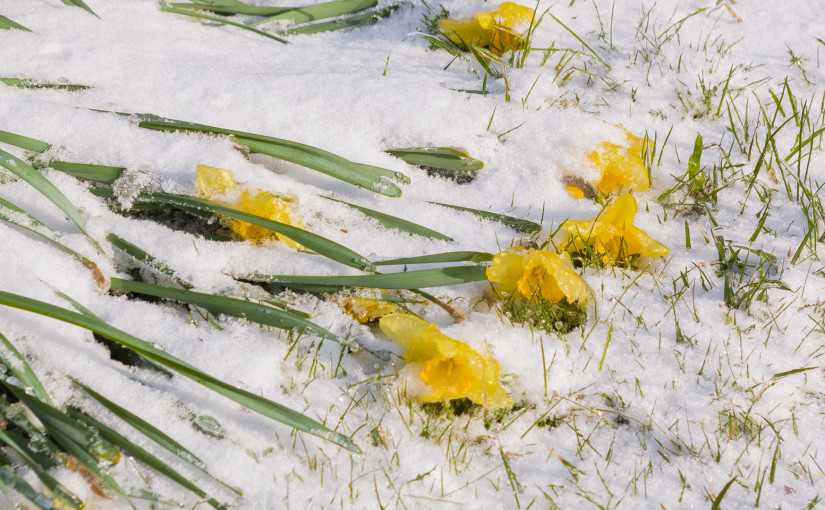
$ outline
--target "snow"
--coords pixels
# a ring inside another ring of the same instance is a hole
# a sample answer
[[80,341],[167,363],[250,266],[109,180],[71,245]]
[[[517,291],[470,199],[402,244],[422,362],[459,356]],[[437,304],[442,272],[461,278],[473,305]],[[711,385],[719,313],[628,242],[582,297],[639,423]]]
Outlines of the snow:
[[[428,290],[468,315],[460,324],[434,304],[413,309],[452,338],[489,348],[501,365],[504,386],[520,407],[497,421],[478,407],[471,415],[430,415],[412,396],[398,350],[375,328],[355,323],[334,304],[306,295],[283,295],[325,328],[360,343],[368,352],[342,353],[338,344],[299,338],[224,316],[213,325],[187,306],[128,299],[101,291],[79,261],[0,222],[0,289],[69,308],[54,292],[65,292],[113,326],[150,342],[224,381],[302,412],[351,437],[364,453],[356,454],[250,412],[189,380],[120,365],[84,329],[0,306],[0,331],[24,353],[57,405],[77,405],[110,424],[116,421],[68,380],[73,376],[157,426],[202,458],[215,478],[243,490],[243,497],[145,441],[126,426],[115,427],[173,465],[210,494],[239,508],[528,507],[636,506],[643,508],[706,506],[733,477],[724,507],[803,507],[821,497],[825,392],[821,356],[825,335],[824,243],[791,261],[808,228],[804,212],[762,166],[757,189],[774,189],[766,230],[751,243],[764,204],[742,177],[753,172],[766,135],[759,112],[788,81],[798,102],[807,101],[814,129],[821,127],[824,70],[819,66],[825,6],[799,0],[780,3],[692,1],[651,5],[633,2],[542,3],[612,66],[609,71],[588,56],[576,57],[572,78],[560,87],[554,68],[562,53],[534,51],[523,68],[510,68],[506,80],[487,78],[487,96],[456,91],[482,89],[483,69],[429,46],[418,34],[426,8],[413,1],[374,25],[311,36],[291,36],[287,45],[232,27],[217,27],[161,11],[153,0],[87,0],[100,18],[56,0],[0,0],[0,13],[33,31],[0,30],[0,76],[86,84],[87,90],[22,89],[0,85],[0,129],[50,142],[53,147],[38,159],[124,166],[137,184],[168,192],[195,195],[197,163],[229,169],[244,187],[297,195],[307,229],[376,260],[462,250],[499,252],[523,237],[501,224],[428,203],[440,202],[512,215],[542,223],[541,243],[566,219],[592,219],[601,207],[568,197],[561,180],[564,175],[595,176],[585,157],[599,142],[621,140],[622,130],[657,138],[662,156],[650,190],[640,193],[635,224],[669,247],[672,254],[641,271],[626,269],[580,270],[593,294],[586,325],[562,336],[511,323],[485,301],[486,282]],[[107,277],[129,278],[124,260],[104,239],[112,231],[160,259],[201,292],[239,294],[233,274],[358,275],[352,268],[278,244],[210,241],[148,220],[119,216],[74,177],[46,169],[44,173],[84,214],[90,235],[105,247],[101,254],[56,207],[27,184],[0,171],[0,194],[60,233],[60,241],[95,261]],[[298,141],[362,163],[405,173],[411,180],[400,198],[383,197],[296,165],[257,155],[248,161],[227,138],[141,129],[131,119],[90,109],[157,115]],[[747,310],[726,308],[713,235],[772,254],[787,290],[774,289]],[[710,174],[722,160],[720,144],[736,165],[712,212],[716,227],[706,214],[679,215],[656,200],[685,170],[698,132],[707,144],[701,163]],[[382,151],[417,146],[455,146],[486,163],[475,182],[464,185],[433,177]],[[710,106],[716,110],[730,69],[735,103],[758,137],[749,159],[735,148],[725,103],[720,117],[681,107],[679,96],[701,105],[701,83],[717,87]],[[195,497],[128,458],[111,469],[123,486],[149,489],[192,508]],[[355,210],[321,196],[331,196],[415,222],[451,236],[452,243],[387,230]],[[572,34],[546,15],[534,36],[533,48],[571,48],[590,54]],[[128,507],[124,501],[97,496],[80,474],[61,467],[52,473],[92,508]],[[477,0],[443,0],[443,6],[457,18],[496,6]],[[191,424],[195,416],[211,416],[225,429],[223,440],[197,432]],[[825,158],[817,145],[808,170],[811,182],[825,183]],[[783,155],[789,153],[799,129],[793,120],[775,137]],[[734,415],[753,423],[753,437],[727,418]],[[676,31],[667,27],[702,8]],[[25,151],[1,144],[0,148],[22,158]],[[813,369],[775,379],[776,374],[800,368]],[[687,220],[692,248],[684,246]],[[536,423],[558,417],[553,427]],[[677,342],[676,319],[685,341]]]

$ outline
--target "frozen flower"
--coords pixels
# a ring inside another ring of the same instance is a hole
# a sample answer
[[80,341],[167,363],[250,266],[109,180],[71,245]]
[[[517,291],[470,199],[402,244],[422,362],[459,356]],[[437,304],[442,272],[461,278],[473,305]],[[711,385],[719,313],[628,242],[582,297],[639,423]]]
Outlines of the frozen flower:
[[357,296],[345,296],[338,294],[332,300],[342,308],[344,312],[350,315],[361,323],[366,323],[374,321],[384,316],[398,311],[398,306],[391,302],[367,297]]
[[379,325],[382,331],[395,343],[406,351],[402,358],[410,364],[422,364],[419,374],[429,391],[422,396],[422,400],[428,402],[441,401],[467,397],[475,403],[494,408],[504,408],[512,405],[513,401],[499,383],[501,369],[497,361],[490,356],[480,354],[464,343],[452,339],[441,333],[437,325],[426,322],[414,316],[406,314],[389,314],[380,319]]
[[568,253],[559,254],[548,251],[531,249],[525,250],[520,247],[515,247],[496,255],[486,273],[490,282],[497,283],[497,291],[508,296],[519,296],[536,303],[543,301],[554,303],[566,298],[569,303],[577,302],[582,303],[587,299],[587,286],[575,272]]
[[443,19],[439,21],[439,29],[453,43],[466,46],[472,46],[489,47],[492,52],[499,55],[507,51],[520,49],[524,43],[523,34],[529,27],[534,17],[533,9],[510,2],[503,2],[495,11],[478,13],[473,17],[461,19]]
[[[202,165],[197,165],[198,186],[202,195],[207,199],[238,210],[275,221],[300,228],[304,226],[301,218],[295,210],[296,197],[284,197],[260,190],[253,192],[247,189],[241,191],[240,196],[235,200],[220,200],[223,196],[238,187],[230,170]],[[224,223],[242,238],[257,241],[270,237],[275,237],[290,246],[297,249],[301,246],[291,239],[281,236],[270,230],[247,222],[233,219],[226,219]]]
[[648,257],[659,257],[669,254],[668,248],[648,235],[645,231],[633,226],[633,220],[638,207],[635,198],[629,194],[623,194],[606,207],[597,218],[591,221],[565,221],[560,227],[571,235],[565,250],[581,254],[591,254],[600,258],[603,264],[613,265],[618,261],[626,261],[630,257],[637,255]]
[[643,191],[649,188],[649,179],[647,171],[643,164],[644,140],[625,131],[626,139],[622,144],[617,144],[606,142],[601,143],[596,149],[588,155],[588,159],[601,173],[600,179],[595,184],[596,188],[602,193],[612,193],[620,186],[625,186],[636,191]]

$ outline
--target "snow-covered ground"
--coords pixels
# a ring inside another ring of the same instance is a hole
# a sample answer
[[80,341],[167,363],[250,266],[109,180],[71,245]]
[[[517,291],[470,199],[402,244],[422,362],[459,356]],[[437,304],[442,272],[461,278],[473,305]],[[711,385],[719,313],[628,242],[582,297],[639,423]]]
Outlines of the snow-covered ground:
[[[196,196],[196,164],[230,169],[244,187],[297,195],[306,228],[374,260],[464,250],[494,253],[529,239],[499,223],[429,203],[440,202],[527,218],[544,226],[531,240],[541,243],[566,219],[592,219],[602,208],[592,200],[570,198],[561,179],[568,175],[594,177],[585,157],[601,142],[621,139],[623,128],[657,141],[650,190],[634,194],[640,204],[635,224],[671,249],[645,269],[580,269],[592,293],[586,324],[562,336],[510,322],[497,309],[486,281],[428,290],[469,318],[458,323],[438,305],[415,305],[412,310],[451,337],[494,352],[515,408],[498,414],[478,406],[455,416],[406,397],[399,359],[369,353],[400,352],[375,326],[360,325],[333,303],[307,295],[285,295],[318,324],[367,348],[354,354],[306,334],[294,346],[287,334],[223,315],[212,322],[183,305],[129,299],[102,291],[77,259],[0,222],[0,290],[70,307],[55,291],[66,293],[110,324],[156,345],[219,379],[304,413],[352,439],[364,453],[357,454],[252,413],[186,379],[117,364],[87,330],[11,308],[0,306],[0,330],[25,356],[57,405],[77,405],[156,453],[220,501],[242,508],[452,508],[707,507],[723,493],[723,507],[815,507],[825,494],[824,410],[825,282],[823,209],[825,98],[825,4],[804,1],[568,2],[538,4],[537,13],[550,9],[535,31],[524,67],[508,67],[505,78],[486,78],[487,95],[462,92],[482,89],[485,72],[471,56],[468,62],[431,48],[418,32],[432,13],[422,2],[403,2],[395,13],[368,26],[317,35],[290,36],[286,45],[234,27],[214,26],[160,10],[155,0],[86,0],[99,17],[57,0],[0,0],[0,13],[32,31],[0,30],[0,77],[79,83],[92,88],[74,91],[0,86],[0,129],[52,143],[41,159],[117,166],[152,189]],[[81,180],[46,168],[43,172],[81,211],[103,254],[46,198],[4,169],[0,174],[0,194],[60,233],[60,241],[96,262],[106,277],[129,278],[126,259],[105,240],[114,232],[164,262],[202,293],[234,292],[237,274],[343,275],[359,272],[319,256],[295,251],[280,243],[216,242],[145,219],[118,215]],[[143,130],[128,118],[91,109],[152,114],[298,141],[358,162],[402,172],[410,178],[399,198],[382,197],[302,167],[262,156],[247,159],[227,138]],[[147,442],[78,390],[67,376],[78,379],[163,430],[204,460],[214,480]],[[425,146],[459,147],[486,165],[468,185],[434,177],[383,152],[388,149]],[[717,198],[689,211],[670,205],[684,197],[684,190],[658,200],[686,171],[698,132],[705,143],[700,165],[718,189]],[[192,509],[195,497],[127,457],[109,470],[125,488],[145,488]],[[321,197],[330,195],[418,223],[452,237],[443,242],[390,230],[350,207]],[[52,473],[91,508],[124,507],[125,500],[102,498],[80,471],[61,467]],[[443,0],[453,18],[496,7],[476,0]],[[221,439],[192,428],[198,416],[212,416],[224,431]],[[2,143],[1,148],[23,159],[25,151]],[[252,5],[293,4],[279,0],[255,0]],[[0,507],[25,501],[13,492]],[[244,491],[240,497],[215,479]]]

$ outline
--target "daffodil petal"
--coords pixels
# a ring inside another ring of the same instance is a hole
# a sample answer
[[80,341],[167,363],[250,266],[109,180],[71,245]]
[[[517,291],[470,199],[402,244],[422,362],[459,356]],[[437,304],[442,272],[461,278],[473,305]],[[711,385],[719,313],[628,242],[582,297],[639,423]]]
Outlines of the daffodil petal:
[[207,165],[200,164],[196,166],[197,182],[200,191],[203,196],[210,199],[216,196],[221,195],[235,188],[236,186],[231,170],[207,166]]

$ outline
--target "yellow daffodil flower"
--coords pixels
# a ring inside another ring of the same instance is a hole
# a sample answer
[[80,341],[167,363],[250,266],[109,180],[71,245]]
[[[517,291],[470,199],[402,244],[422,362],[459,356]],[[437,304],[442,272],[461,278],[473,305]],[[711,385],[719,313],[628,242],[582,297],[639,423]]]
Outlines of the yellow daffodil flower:
[[543,301],[554,303],[566,298],[569,303],[577,302],[582,303],[587,300],[587,288],[585,283],[575,272],[568,253],[559,254],[548,251],[531,249],[525,250],[520,247],[515,247],[496,255],[486,272],[489,281],[497,284],[496,291],[509,296],[519,296],[536,303]]
[[[243,190],[237,200],[233,201],[219,200],[222,196],[235,189],[237,185],[230,170],[202,165],[197,165],[198,186],[203,197],[209,200],[241,211],[300,228],[304,226],[302,219],[295,210],[296,197],[281,197],[265,191],[259,190],[255,192],[248,190]],[[294,241],[269,230],[243,221],[232,219],[225,219],[224,223],[242,238],[257,241],[270,237],[275,237],[290,246],[297,249],[301,246]]]
[[650,184],[647,172],[643,162],[645,146],[644,139],[635,136],[625,130],[626,141],[620,145],[607,142],[601,143],[596,149],[588,155],[588,159],[595,167],[601,171],[601,177],[595,184],[596,188],[602,193],[612,193],[620,186],[625,186],[636,191],[643,191],[648,189]]
[[603,263],[612,265],[619,261],[625,261],[632,256],[659,257],[669,254],[668,248],[648,235],[645,231],[634,226],[633,221],[637,208],[637,202],[631,194],[623,194],[606,207],[598,217],[591,221],[566,221],[560,226],[571,235],[566,250],[577,253],[591,253],[600,257]]
[[533,9],[510,2],[503,2],[495,11],[478,13],[473,17],[461,19],[443,19],[439,21],[439,28],[449,40],[458,45],[470,46],[489,47],[493,53],[500,55],[507,51],[520,49],[524,43],[523,37],[534,17]]
[[501,369],[497,361],[490,356],[480,354],[464,343],[455,340],[441,333],[437,325],[426,322],[414,316],[406,314],[389,314],[380,319],[379,326],[387,337],[406,351],[402,358],[410,364],[422,364],[419,375],[430,391],[421,397],[424,402],[443,401],[465,397],[485,407],[500,408],[509,407],[513,402],[499,382]]
[[366,323],[374,321],[384,316],[398,311],[398,306],[392,302],[371,298],[359,296],[343,296],[339,294],[334,296],[333,301],[339,305],[345,313],[350,315],[361,323]]

